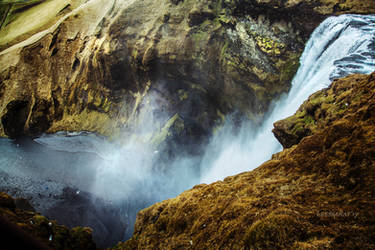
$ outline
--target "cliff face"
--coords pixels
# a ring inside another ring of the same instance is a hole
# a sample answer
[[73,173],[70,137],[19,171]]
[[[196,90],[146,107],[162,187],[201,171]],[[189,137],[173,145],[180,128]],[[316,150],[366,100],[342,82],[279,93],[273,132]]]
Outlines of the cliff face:
[[[139,212],[133,237],[127,242],[119,244],[115,249],[172,249],[179,248],[205,249],[210,248],[247,249],[296,248],[300,249],[323,248],[365,248],[370,249],[375,247],[374,235],[375,195],[375,98],[375,73],[368,75],[353,75],[336,81],[327,89],[314,94],[304,104],[294,117],[300,118],[299,114],[306,106],[326,107],[327,113],[321,116],[314,129],[297,144],[275,155],[255,170],[230,177],[209,185],[198,185],[175,198],[161,202]],[[340,106],[342,100],[348,101],[348,105]],[[320,99],[315,99],[321,95],[325,97]],[[329,103],[325,98],[330,98]]]
[[[124,1],[93,0],[89,1],[72,0],[64,2],[52,0],[21,8],[15,7],[3,21],[0,33],[0,135],[12,137],[23,135],[37,135],[44,132],[88,130],[111,135],[125,127],[130,131],[141,123],[137,118],[141,109],[148,105],[150,95],[155,104],[152,112],[155,117],[164,116],[158,120],[160,128],[180,127],[169,134],[182,136],[193,142],[210,133],[211,129],[222,120],[224,116],[236,110],[238,115],[253,118],[266,110],[271,100],[289,88],[290,81],[298,66],[298,58],[310,33],[325,15],[353,12],[368,13],[375,10],[373,1],[347,1],[341,4],[334,1],[192,1],[159,0],[150,2],[142,0]],[[170,117],[179,117],[171,122]]]

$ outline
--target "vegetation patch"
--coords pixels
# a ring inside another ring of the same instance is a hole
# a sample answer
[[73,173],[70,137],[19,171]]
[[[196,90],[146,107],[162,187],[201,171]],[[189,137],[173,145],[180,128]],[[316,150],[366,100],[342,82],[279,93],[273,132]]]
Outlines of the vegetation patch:
[[282,249],[289,248],[297,241],[302,238],[303,234],[302,226],[295,217],[287,214],[272,214],[263,219],[262,219],[254,223],[249,229],[245,236],[245,240],[247,247],[258,249]]

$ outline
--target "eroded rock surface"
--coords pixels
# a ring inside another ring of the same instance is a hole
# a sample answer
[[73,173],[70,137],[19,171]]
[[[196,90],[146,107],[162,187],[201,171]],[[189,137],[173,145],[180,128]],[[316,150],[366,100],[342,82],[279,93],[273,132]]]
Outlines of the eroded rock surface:
[[124,128],[130,131],[143,122],[136,119],[140,110],[149,104],[146,98],[151,96],[155,103],[152,112],[156,118],[162,113],[163,118],[157,121],[162,129],[174,115],[178,115],[181,129],[170,134],[186,138],[186,143],[200,141],[227,115],[236,111],[238,117],[245,116],[252,119],[266,111],[271,100],[289,89],[290,81],[298,66],[298,59],[309,34],[326,15],[345,13],[370,13],[375,9],[373,1],[347,1],[340,3],[333,1],[183,1],[158,0],[150,2],[142,0],[116,1],[93,0],[87,1],[70,0],[63,4],[56,1],[46,1],[14,12],[0,30],[0,54],[0,136],[16,137],[24,134],[34,136],[44,132],[88,130],[111,136]]
[[[114,249],[173,249],[177,248],[192,249],[257,249],[296,248],[300,249],[327,248],[337,249],[342,248],[370,249],[375,247],[374,235],[375,169],[375,102],[373,96],[375,92],[375,73],[368,75],[353,75],[334,82],[329,89],[316,93],[301,107],[305,107],[312,101],[316,107],[328,105],[324,126],[317,125],[311,131],[311,135],[303,138],[299,143],[275,155],[255,170],[230,177],[209,185],[201,184],[175,198],[158,203],[138,213],[134,235],[129,241],[120,244]],[[340,107],[342,100],[351,101],[349,106]],[[331,101],[327,102],[324,93],[328,94]],[[336,115],[339,111],[343,108],[342,114]]]

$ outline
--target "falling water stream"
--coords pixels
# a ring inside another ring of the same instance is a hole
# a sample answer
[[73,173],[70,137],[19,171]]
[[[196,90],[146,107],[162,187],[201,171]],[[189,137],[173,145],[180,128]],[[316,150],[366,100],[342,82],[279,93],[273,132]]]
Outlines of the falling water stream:
[[[200,182],[209,183],[245,171],[253,169],[271,157],[275,153],[281,150],[281,146],[272,134],[273,123],[289,116],[296,112],[298,108],[312,93],[329,86],[331,80],[355,73],[368,74],[375,70],[375,15],[364,16],[360,15],[343,15],[328,18],[313,32],[300,59],[300,66],[292,82],[292,87],[288,95],[276,102],[273,109],[258,129],[242,129],[238,136],[228,135],[225,130],[218,134],[218,138],[214,138],[204,159],[202,169],[205,170]],[[226,141],[222,144],[224,136]]]
[[[137,211],[158,201],[172,197],[200,182],[209,183],[240,172],[249,171],[270,158],[272,154],[282,148],[271,133],[273,123],[294,113],[302,102],[312,93],[329,85],[332,79],[337,78],[353,73],[369,73],[375,70],[375,15],[342,15],[337,17],[331,17],[324,21],[313,33],[300,60],[300,67],[293,81],[290,93],[276,102],[261,126],[250,130],[246,122],[239,133],[234,135],[229,131],[232,124],[226,124],[212,139],[207,148],[201,161],[200,172],[194,172],[191,164],[197,164],[193,159],[180,159],[173,164],[175,170],[163,174],[153,171],[154,158],[157,153],[143,143],[132,140],[120,145],[108,142],[100,136],[90,133],[70,133],[62,132],[52,135],[45,135],[34,140],[26,139],[15,141],[7,139],[0,139],[0,190],[5,191],[15,196],[27,198],[38,211],[59,219],[61,223],[69,225],[79,224],[94,227],[94,236],[101,246],[105,246],[130,236]],[[68,215],[61,216],[59,207],[63,207]],[[89,209],[90,215],[84,212]]]

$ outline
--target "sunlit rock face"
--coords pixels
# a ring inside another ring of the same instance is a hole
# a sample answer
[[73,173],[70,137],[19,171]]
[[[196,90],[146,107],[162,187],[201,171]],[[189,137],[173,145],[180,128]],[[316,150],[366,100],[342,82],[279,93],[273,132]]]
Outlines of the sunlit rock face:
[[177,114],[183,127],[177,134],[192,142],[201,141],[226,115],[236,111],[237,116],[244,115],[252,120],[264,113],[272,99],[288,90],[290,80],[298,66],[298,59],[304,44],[312,30],[322,19],[324,15],[348,12],[367,12],[374,8],[369,1],[361,1],[361,4],[349,3],[334,5],[328,1],[265,1],[176,1],[158,0],[151,3],[144,1],[109,1],[93,0],[84,2],[71,0],[64,4],[59,1],[46,2],[16,11],[2,24],[0,44],[1,49],[0,56],[0,105],[1,115],[0,134],[4,136],[37,135],[43,132],[54,132],[60,130],[86,130],[111,135],[122,128],[135,126],[139,109],[146,104],[143,97],[151,95],[158,100],[153,113],[163,113],[161,128],[172,117]]

